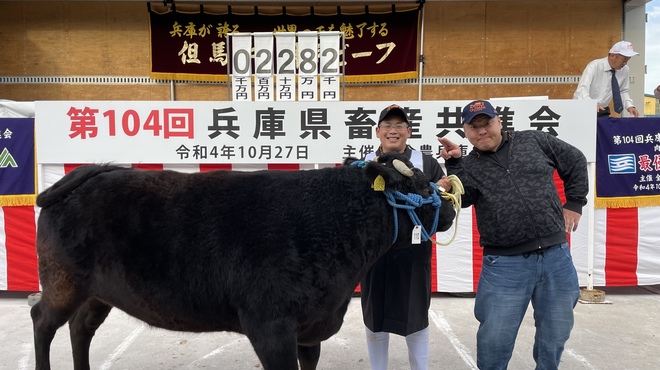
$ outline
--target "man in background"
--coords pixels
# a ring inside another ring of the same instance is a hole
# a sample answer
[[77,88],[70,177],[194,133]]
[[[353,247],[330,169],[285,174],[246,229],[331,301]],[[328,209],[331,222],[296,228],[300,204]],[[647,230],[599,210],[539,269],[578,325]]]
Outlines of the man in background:
[[597,101],[597,116],[608,116],[611,114],[609,105],[612,101],[615,113],[620,114],[625,110],[635,117],[639,117],[639,112],[635,107],[629,93],[629,68],[627,64],[631,57],[638,55],[640,54],[635,52],[631,43],[626,41],[620,41],[613,45],[606,57],[594,60],[588,63],[581,77],[577,88],[573,97],[575,99],[592,99]]

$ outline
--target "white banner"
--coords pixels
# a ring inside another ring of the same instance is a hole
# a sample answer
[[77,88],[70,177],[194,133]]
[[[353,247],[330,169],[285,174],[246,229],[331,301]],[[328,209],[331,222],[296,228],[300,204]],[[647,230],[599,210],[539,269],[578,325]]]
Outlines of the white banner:
[[231,34],[231,43],[232,47],[231,60],[231,68],[232,100],[237,101],[252,101],[252,96],[251,78],[252,72],[252,61],[251,57],[252,37],[250,33],[242,34],[238,33],[236,34]]
[[[399,102],[367,101],[333,102],[281,102],[145,101],[37,101],[36,108],[37,163],[169,163],[174,164],[199,163],[338,163],[348,156],[360,158],[376,149],[380,144],[374,133],[380,111],[393,102],[403,106],[413,127],[409,145],[437,157],[441,147],[435,136],[444,136],[461,145],[466,154],[471,148],[460,122],[461,110],[468,101],[415,101]],[[520,130],[542,130],[551,133],[581,149],[592,163],[595,159],[596,118],[593,112],[593,102],[580,100],[498,100],[493,102],[500,113],[505,127]]]
[[296,101],[296,95],[295,83],[296,79],[296,32],[277,32],[275,35],[277,55],[276,62],[276,69],[277,78],[276,87],[276,100],[281,101]]
[[243,34],[239,33],[231,34],[231,74],[234,76],[252,76],[251,58],[252,38],[250,33]]
[[319,99],[322,101],[340,101],[340,44],[341,32],[323,32],[319,34],[319,43],[320,49],[319,59],[320,63],[319,67],[321,77],[319,81]]
[[318,75],[318,32],[315,31],[297,32],[298,40],[298,51],[297,55],[298,67],[298,74],[305,76],[314,76]]
[[319,57],[320,65],[319,67],[321,75],[325,75],[340,76],[340,44],[341,32],[320,32],[319,37],[320,54]]
[[298,101],[314,101],[318,100],[318,34],[316,31],[297,32],[298,40],[297,58],[298,66]]
[[253,32],[254,40],[254,55],[255,67],[254,74],[259,77],[264,77],[273,76],[274,59],[273,58],[273,33],[267,32]]
[[269,32],[253,32],[254,40],[254,61],[255,87],[255,100],[262,101],[274,101],[274,62],[273,51],[274,41],[273,33]]

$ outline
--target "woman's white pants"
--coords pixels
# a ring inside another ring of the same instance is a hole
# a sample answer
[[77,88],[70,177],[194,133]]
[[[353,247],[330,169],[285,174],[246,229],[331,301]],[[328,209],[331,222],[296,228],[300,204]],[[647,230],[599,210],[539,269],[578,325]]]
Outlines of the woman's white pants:
[[[405,337],[408,349],[409,361],[411,370],[428,370],[429,354],[429,329],[428,327],[414,333],[410,334]],[[367,342],[367,347],[372,370],[387,370],[388,362],[389,332],[373,332],[365,327]]]

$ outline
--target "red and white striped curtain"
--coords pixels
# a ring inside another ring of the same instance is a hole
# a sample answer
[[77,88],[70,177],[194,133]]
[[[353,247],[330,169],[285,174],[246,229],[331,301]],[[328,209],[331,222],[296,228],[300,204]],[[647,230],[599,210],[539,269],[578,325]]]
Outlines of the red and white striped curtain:
[[[596,209],[594,215],[594,245],[593,286],[631,286],[660,284],[660,249],[657,244],[660,239],[660,206],[639,208]],[[0,207],[0,290],[25,291],[39,291],[36,254],[35,250],[37,207],[28,206],[24,207]],[[432,268],[432,291],[437,292],[472,292],[476,290],[481,264],[482,251],[478,244],[479,237],[472,208],[460,210],[456,240],[450,246],[436,246],[433,253]],[[133,167],[155,170],[169,169],[184,172],[206,171],[219,169],[248,171],[263,170],[304,170],[334,166],[338,164],[311,165],[301,164],[249,165],[180,165],[140,164]],[[588,249],[587,244],[589,217],[586,207],[578,231],[570,235],[572,256],[577,269],[581,286],[587,286]],[[46,187],[51,185],[78,165],[44,165],[40,175]],[[454,233],[453,227],[446,232],[436,234],[436,239],[441,242],[448,241]]]

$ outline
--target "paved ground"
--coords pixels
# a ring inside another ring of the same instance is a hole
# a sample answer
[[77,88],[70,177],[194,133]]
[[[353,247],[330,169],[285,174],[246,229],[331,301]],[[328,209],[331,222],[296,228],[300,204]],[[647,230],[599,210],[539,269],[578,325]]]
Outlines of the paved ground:
[[[636,370],[660,370],[660,286],[600,289],[606,292],[606,304],[578,304],[576,311],[576,324],[563,356],[561,369]],[[118,310],[114,309],[92,342],[91,355],[92,369],[257,369],[261,367],[247,339],[241,335],[229,333],[190,334],[151,328]],[[472,314],[474,299],[469,296],[456,296],[439,294],[433,297],[430,314],[431,324],[431,346],[430,369],[476,369],[475,350],[475,337],[477,323]],[[34,369],[34,359],[31,324],[26,293],[0,292],[0,369]],[[350,305],[342,330],[323,344],[319,369],[369,370],[359,299],[355,297]],[[530,308],[521,329],[516,348],[509,368],[513,370],[535,368],[531,353],[534,331]],[[53,369],[72,369],[67,326],[57,332],[51,352]],[[408,369],[405,341],[401,337],[392,336],[390,342],[390,369]]]

